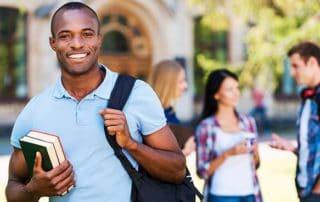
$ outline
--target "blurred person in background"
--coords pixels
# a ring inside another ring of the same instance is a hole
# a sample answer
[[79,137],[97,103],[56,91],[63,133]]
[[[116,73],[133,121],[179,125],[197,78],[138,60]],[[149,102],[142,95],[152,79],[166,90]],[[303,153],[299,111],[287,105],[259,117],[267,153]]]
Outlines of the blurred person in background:
[[225,69],[220,69],[211,72],[207,80],[205,91],[203,110],[201,116],[201,120],[196,130],[197,156],[197,172],[200,177],[206,179],[204,194],[209,202],[260,202],[262,199],[256,171],[259,165],[259,159],[258,148],[256,139],[257,133],[255,121],[252,117],[237,112],[236,107],[239,102],[240,96],[240,90],[237,76],[233,73]]
[[319,117],[320,111],[319,107],[320,97],[320,47],[314,43],[310,42],[303,42],[294,46],[288,51],[288,55],[291,65],[291,75],[296,81],[298,85],[302,85],[306,87],[301,91],[301,98],[302,98],[298,116],[297,127],[298,125],[297,138],[298,146],[293,145],[289,140],[283,138],[276,134],[272,134],[272,141],[270,146],[274,148],[293,152],[298,156],[296,174],[296,184],[299,197],[301,202],[319,202],[320,200],[320,149],[320,122]]
[[250,115],[253,116],[256,122],[259,133],[260,134],[267,134],[270,132],[269,123],[267,116],[267,112],[266,99],[265,92],[261,89],[255,86],[251,88],[251,97],[254,105],[251,111],[250,110]]
[[[173,60],[164,60],[154,65],[153,69],[148,79],[149,83],[157,94],[164,109],[165,116],[166,116],[168,124],[181,124],[180,120],[177,117],[175,111],[175,105],[178,100],[183,94],[186,90],[188,86],[186,78],[186,73],[184,68],[177,62]],[[195,144],[194,137],[193,135],[189,138],[188,138],[184,145],[181,149],[185,156],[189,155],[189,154],[195,150]]]

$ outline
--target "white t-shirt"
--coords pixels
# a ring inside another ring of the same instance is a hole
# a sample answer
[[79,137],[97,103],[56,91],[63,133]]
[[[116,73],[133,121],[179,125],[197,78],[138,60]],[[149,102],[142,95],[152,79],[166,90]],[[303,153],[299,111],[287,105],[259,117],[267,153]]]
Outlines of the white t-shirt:
[[299,156],[299,160],[298,164],[300,172],[298,173],[297,177],[298,185],[302,187],[306,187],[307,183],[307,167],[306,167],[308,159],[308,124],[310,116],[311,110],[311,102],[308,98],[305,102],[304,106],[302,111],[301,120],[299,131],[300,146],[299,150],[299,154],[304,154]]
[[[234,196],[242,196],[247,195],[254,194],[253,175],[251,165],[252,167],[252,161],[253,159],[252,154],[248,153],[249,154],[244,154],[232,156],[228,157],[217,169],[214,173],[211,178],[211,188],[210,193],[215,195]],[[229,133],[223,131],[219,128],[217,128],[216,135],[215,149],[219,155],[223,152],[229,149],[242,141],[247,138],[255,138],[255,135],[253,133],[242,131],[241,132]]]

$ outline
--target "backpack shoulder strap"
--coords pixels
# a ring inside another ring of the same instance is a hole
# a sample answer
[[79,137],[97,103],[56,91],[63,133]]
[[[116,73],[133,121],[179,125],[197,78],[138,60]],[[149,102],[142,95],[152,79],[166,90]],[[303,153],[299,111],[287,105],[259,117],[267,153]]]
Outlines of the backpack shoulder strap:
[[[133,77],[126,75],[119,74],[114,87],[111,93],[109,102],[107,107],[115,109],[122,110],[125,105],[128,98],[133,88],[136,79]],[[126,170],[131,178],[133,179],[138,177],[138,173],[129,161],[122,151],[122,148],[118,145],[116,141],[115,136],[109,136],[107,128],[104,124],[105,135],[108,142],[113,149],[115,153],[115,154],[120,161],[123,166]]]
[[119,74],[114,87],[111,93],[110,99],[108,105],[109,108],[118,109],[118,110],[122,110],[125,105],[128,98],[130,94],[136,80],[135,78],[127,75]]

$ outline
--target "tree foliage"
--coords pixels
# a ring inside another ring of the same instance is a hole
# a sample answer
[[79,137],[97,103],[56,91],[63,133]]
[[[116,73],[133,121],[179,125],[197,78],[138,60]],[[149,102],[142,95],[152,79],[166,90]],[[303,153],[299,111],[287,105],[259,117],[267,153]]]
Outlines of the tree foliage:
[[[288,49],[298,42],[306,40],[320,43],[320,0],[223,0],[190,0],[189,2],[205,8],[204,14],[199,22],[195,36],[203,38],[205,32],[208,37],[212,32],[223,31],[228,31],[230,24],[231,14],[240,20],[247,29],[244,40],[246,53],[246,57],[243,63],[236,66],[228,63],[222,63],[215,57],[209,54],[197,45],[198,38],[196,41],[196,48],[195,65],[202,74],[196,74],[197,79],[203,81],[208,71],[224,66],[238,73],[241,85],[248,86],[259,85],[269,89],[275,91],[280,89],[283,72],[283,63]],[[198,82],[198,86],[202,84]]]

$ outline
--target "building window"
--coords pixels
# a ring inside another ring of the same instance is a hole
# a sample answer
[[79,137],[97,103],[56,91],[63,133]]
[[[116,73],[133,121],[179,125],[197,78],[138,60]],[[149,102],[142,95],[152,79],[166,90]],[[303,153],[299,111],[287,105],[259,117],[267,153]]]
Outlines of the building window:
[[0,100],[23,99],[27,97],[26,64],[26,13],[23,12],[17,9],[12,8],[0,7]]
[[[195,19],[195,27],[194,31],[195,39],[194,44],[195,42],[195,54],[194,63],[195,67],[194,71],[195,87],[196,95],[203,95],[205,77],[208,72],[217,68],[221,68],[228,63],[228,56],[229,52],[228,45],[228,30],[214,30],[206,25],[202,23],[202,17],[198,17],[200,18]],[[209,64],[213,65],[207,66],[203,66],[203,63],[200,61],[205,61],[204,63]]]
[[126,38],[121,32],[117,31],[111,31],[107,33],[103,36],[102,51],[102,53],[106,53],[119,54],[128,53],[129,49],[127,40]]

